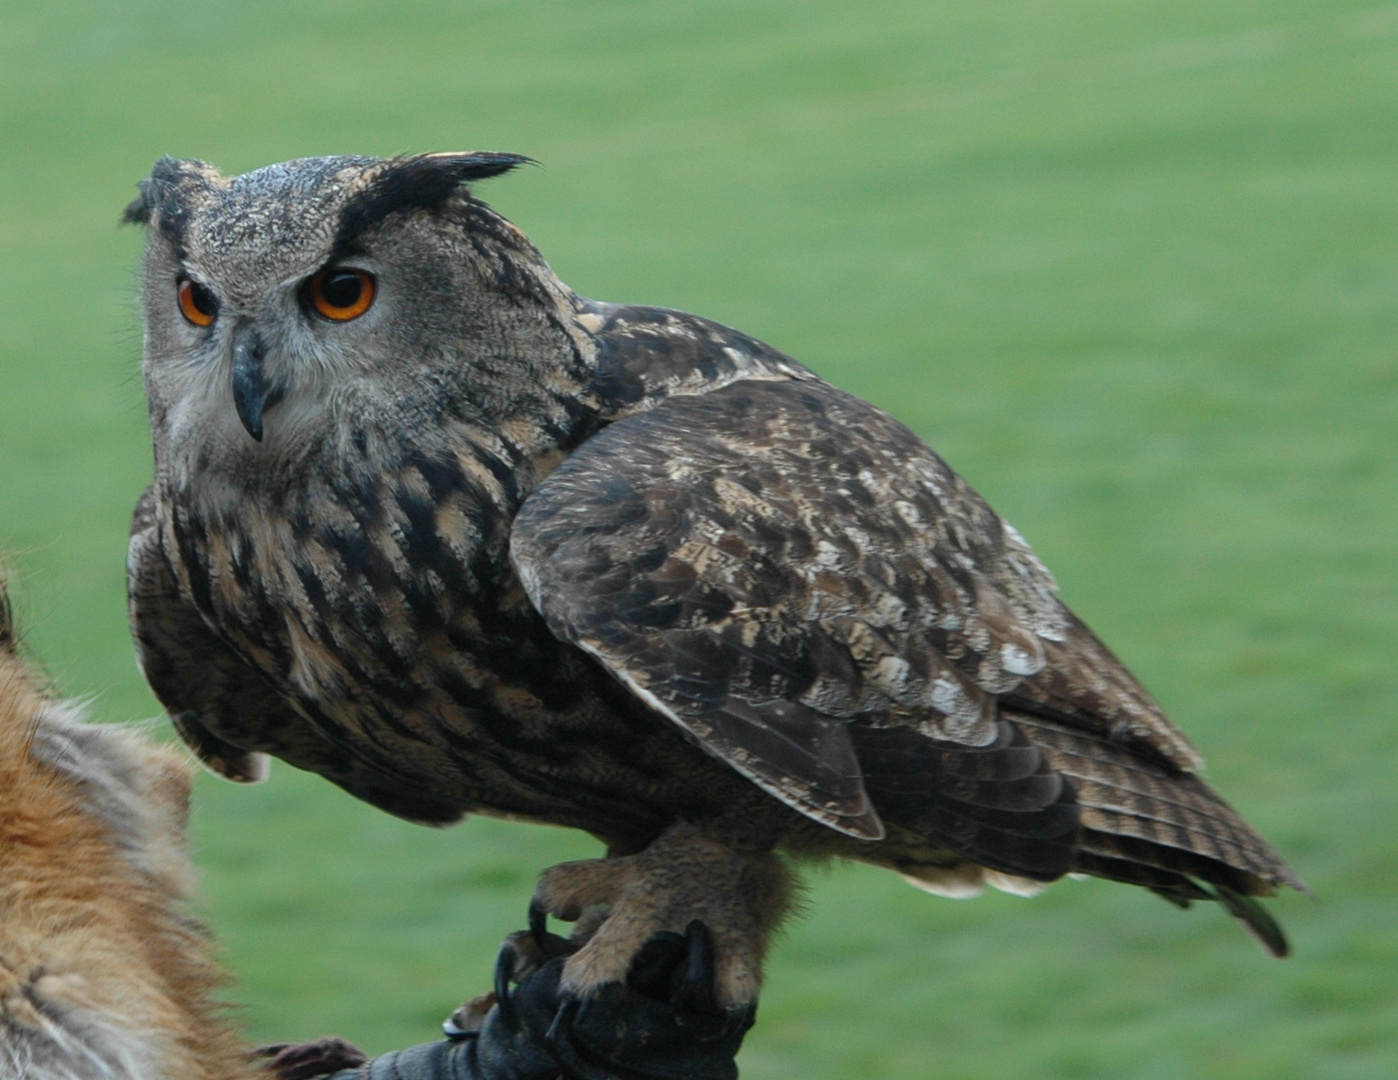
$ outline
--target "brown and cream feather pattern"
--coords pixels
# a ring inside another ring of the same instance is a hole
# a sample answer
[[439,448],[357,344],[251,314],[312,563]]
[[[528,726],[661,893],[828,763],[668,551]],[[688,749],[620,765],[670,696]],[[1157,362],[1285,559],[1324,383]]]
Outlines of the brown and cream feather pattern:
[[[759,341],[690,314],[588,302],[559,282],[525,237],[459,186],[508,167],[507,155],[309,160],[226,180],[202,164],[162,162],[128,215],[149,225],[146,371],[157,472],[132,524],[131,619],[146,674],[186,739],[212,767],[235,779],[256,779],[264,752],[317,772],[388,811],[436,824],[484,811],[588,829],[618,852],[637,851],[681,822],[738,847],[844,855],[895,868],[926,888],[957,893],[985,881],[1017,889],[1079,871],[1148,886],[1179,902],[1219,897],[1280,953],[1280,933],[1249,897],[1300,883],[1282,861],[1196,774],[1200,757],[1131,675],[1058,599],[1054,580],[1020,536],[907,428]],[[338,264],[372,266],[386,313],[326,328],[295,309],[296,282]],[[256,358],[267,429],[248,439],[226,391],[232,356]],[[222,305],[210,329],[194,335],[171,312],[180,275],[194,275]]]

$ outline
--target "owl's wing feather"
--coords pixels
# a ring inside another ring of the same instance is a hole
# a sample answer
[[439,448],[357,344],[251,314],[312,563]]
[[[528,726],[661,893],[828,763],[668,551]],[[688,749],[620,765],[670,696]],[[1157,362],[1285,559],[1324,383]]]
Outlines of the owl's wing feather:
[[513,526],[512,557],[527,591],[556,634],[593,654],[632,690],[693,733],[705,747],[784,800],[854,836],[883,834],[866,792],[849,725],[907,727],[945,746],[979,747],[998,739],[998,696],[1020,692],[1088,729],[1139,741],[1160,757],[1188,769],[1198,757],[1131,676],[1058,601],[1052,577],[1013,529],[904,426],[868,404],[818,381],[753,379],[702,396],[674,398],[604,429],[565,461],[525,503]]

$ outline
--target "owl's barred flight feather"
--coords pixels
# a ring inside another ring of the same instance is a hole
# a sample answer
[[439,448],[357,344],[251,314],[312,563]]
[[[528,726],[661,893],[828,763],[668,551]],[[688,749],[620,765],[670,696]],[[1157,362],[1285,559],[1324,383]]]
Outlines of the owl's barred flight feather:
[[[1252,897],[1301,883],[1269,846],[1196,775],[1200,757],[1125,668],[1058,599],[1055,581],[1020,536],[907,428],[759,341],[690,314],[584,300],[556,278],[525,236],[460,186],[525,159],[465,154],[394,159],[310,158],[227,179],[202,163],[161,161],[127,216],[151,228],[145,275],[147,377],[157,474],[132,523],[131,620],[147,677],[195,752],[225,776],[256,780],[266,752],[318,773],[387,811],[433,824],[481,811],[583,828],[609,843],[614,859],[549,871],[539,895],[557,913],[610,903],[612,915],[568,968],[581,989],[615,975],[631,931],[725,910],[747,929],[719,935],[720,953],[757,958],[788,894],[767,851],[852,857],[895,869],[927,890],[962,894],[986,882],[1022,892],[1072,872],[1150,887],[1178,904],[1217,898],[1278,955],[1286,943]],[[372,306],[350,322],[327,321],[304,304],[306,281],[341,268],[376,282]],[[219,313],[207,328],[180,319],[174,288],[186,277],[206,288]],[[760,911],[721,894],[719,880],[762,880]],[[729,964],[732,1002],[755,993],[757,960]],[[250,395],[260,427],[243,428]]]

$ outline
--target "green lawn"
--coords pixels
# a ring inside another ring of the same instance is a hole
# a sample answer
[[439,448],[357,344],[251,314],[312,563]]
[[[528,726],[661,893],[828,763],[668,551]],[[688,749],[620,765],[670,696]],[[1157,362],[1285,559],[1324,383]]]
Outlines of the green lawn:
[[[482,148],[523,152],[545,163],[484,188],[583,294],[697,310],[762,337],[912,423],[1018,527],[1059,575],[1065,597],[1139,673],[1210,759],[1210,778],[1289,856],[1320,899],[1285,896],[1274,905],[1294,937],[1295,958],[1271,962],[1218,910],[1179,913],[1148,894],[1099,882],[1061,883],[1033,902],[995,895],[964,904],[927,897],[872,869],[840,867],[813,880],[808,914],[777,949],[759,1021],[741,1058],[748,1078],[1387,1080],[1398,1073],[1398,317],[1398,6],[1292,0],[620,2],[425,3],[0,0],[0,531],[33,647],[66,692],[94,696],[104,718],[150,717],[158,711],[134,669],[123,616],[122,569],[127,513],[149,475],[133,271],[142,237],[114,223],[157,155],[202,156],[231,171],[310,153]],[[498,938],[520,925],[535,872],[596,849],[584,836],[484,821],[436,834],[379,816],[318,780],[281,767],[257,790],[201,781],[194,825],[211,919],[239,976],[250,1035],[266,1041],[338,1032],[374,1050],[428,1038],[456,1000],[483,990]]]

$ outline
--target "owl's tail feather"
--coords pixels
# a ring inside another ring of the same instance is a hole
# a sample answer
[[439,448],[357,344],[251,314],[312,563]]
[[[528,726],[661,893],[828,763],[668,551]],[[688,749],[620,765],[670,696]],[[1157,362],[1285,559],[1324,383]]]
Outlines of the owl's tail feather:
[[1277,958],[1283,958],[1290,954],[1290,946],[1280,926],[1258,902],[1250,897],[1238,894],[1219,885],[1216,889],[1217,898],[1224,906],[1248,931],[1269,954]]
[[1081,816],[1075,871],[1147,887],[1182,907],[1205,899],[1220,902],[1274,956],[1286,956],[1289,947],[1277,923],[1252,897],[1274,895],[1279,885],[1309,891],[1273,848],[1199,777],[1156,762],[1100,736],[1039,716],[1016,712],[1007,716],[1041,749],[1050,767],[1073,781]]

